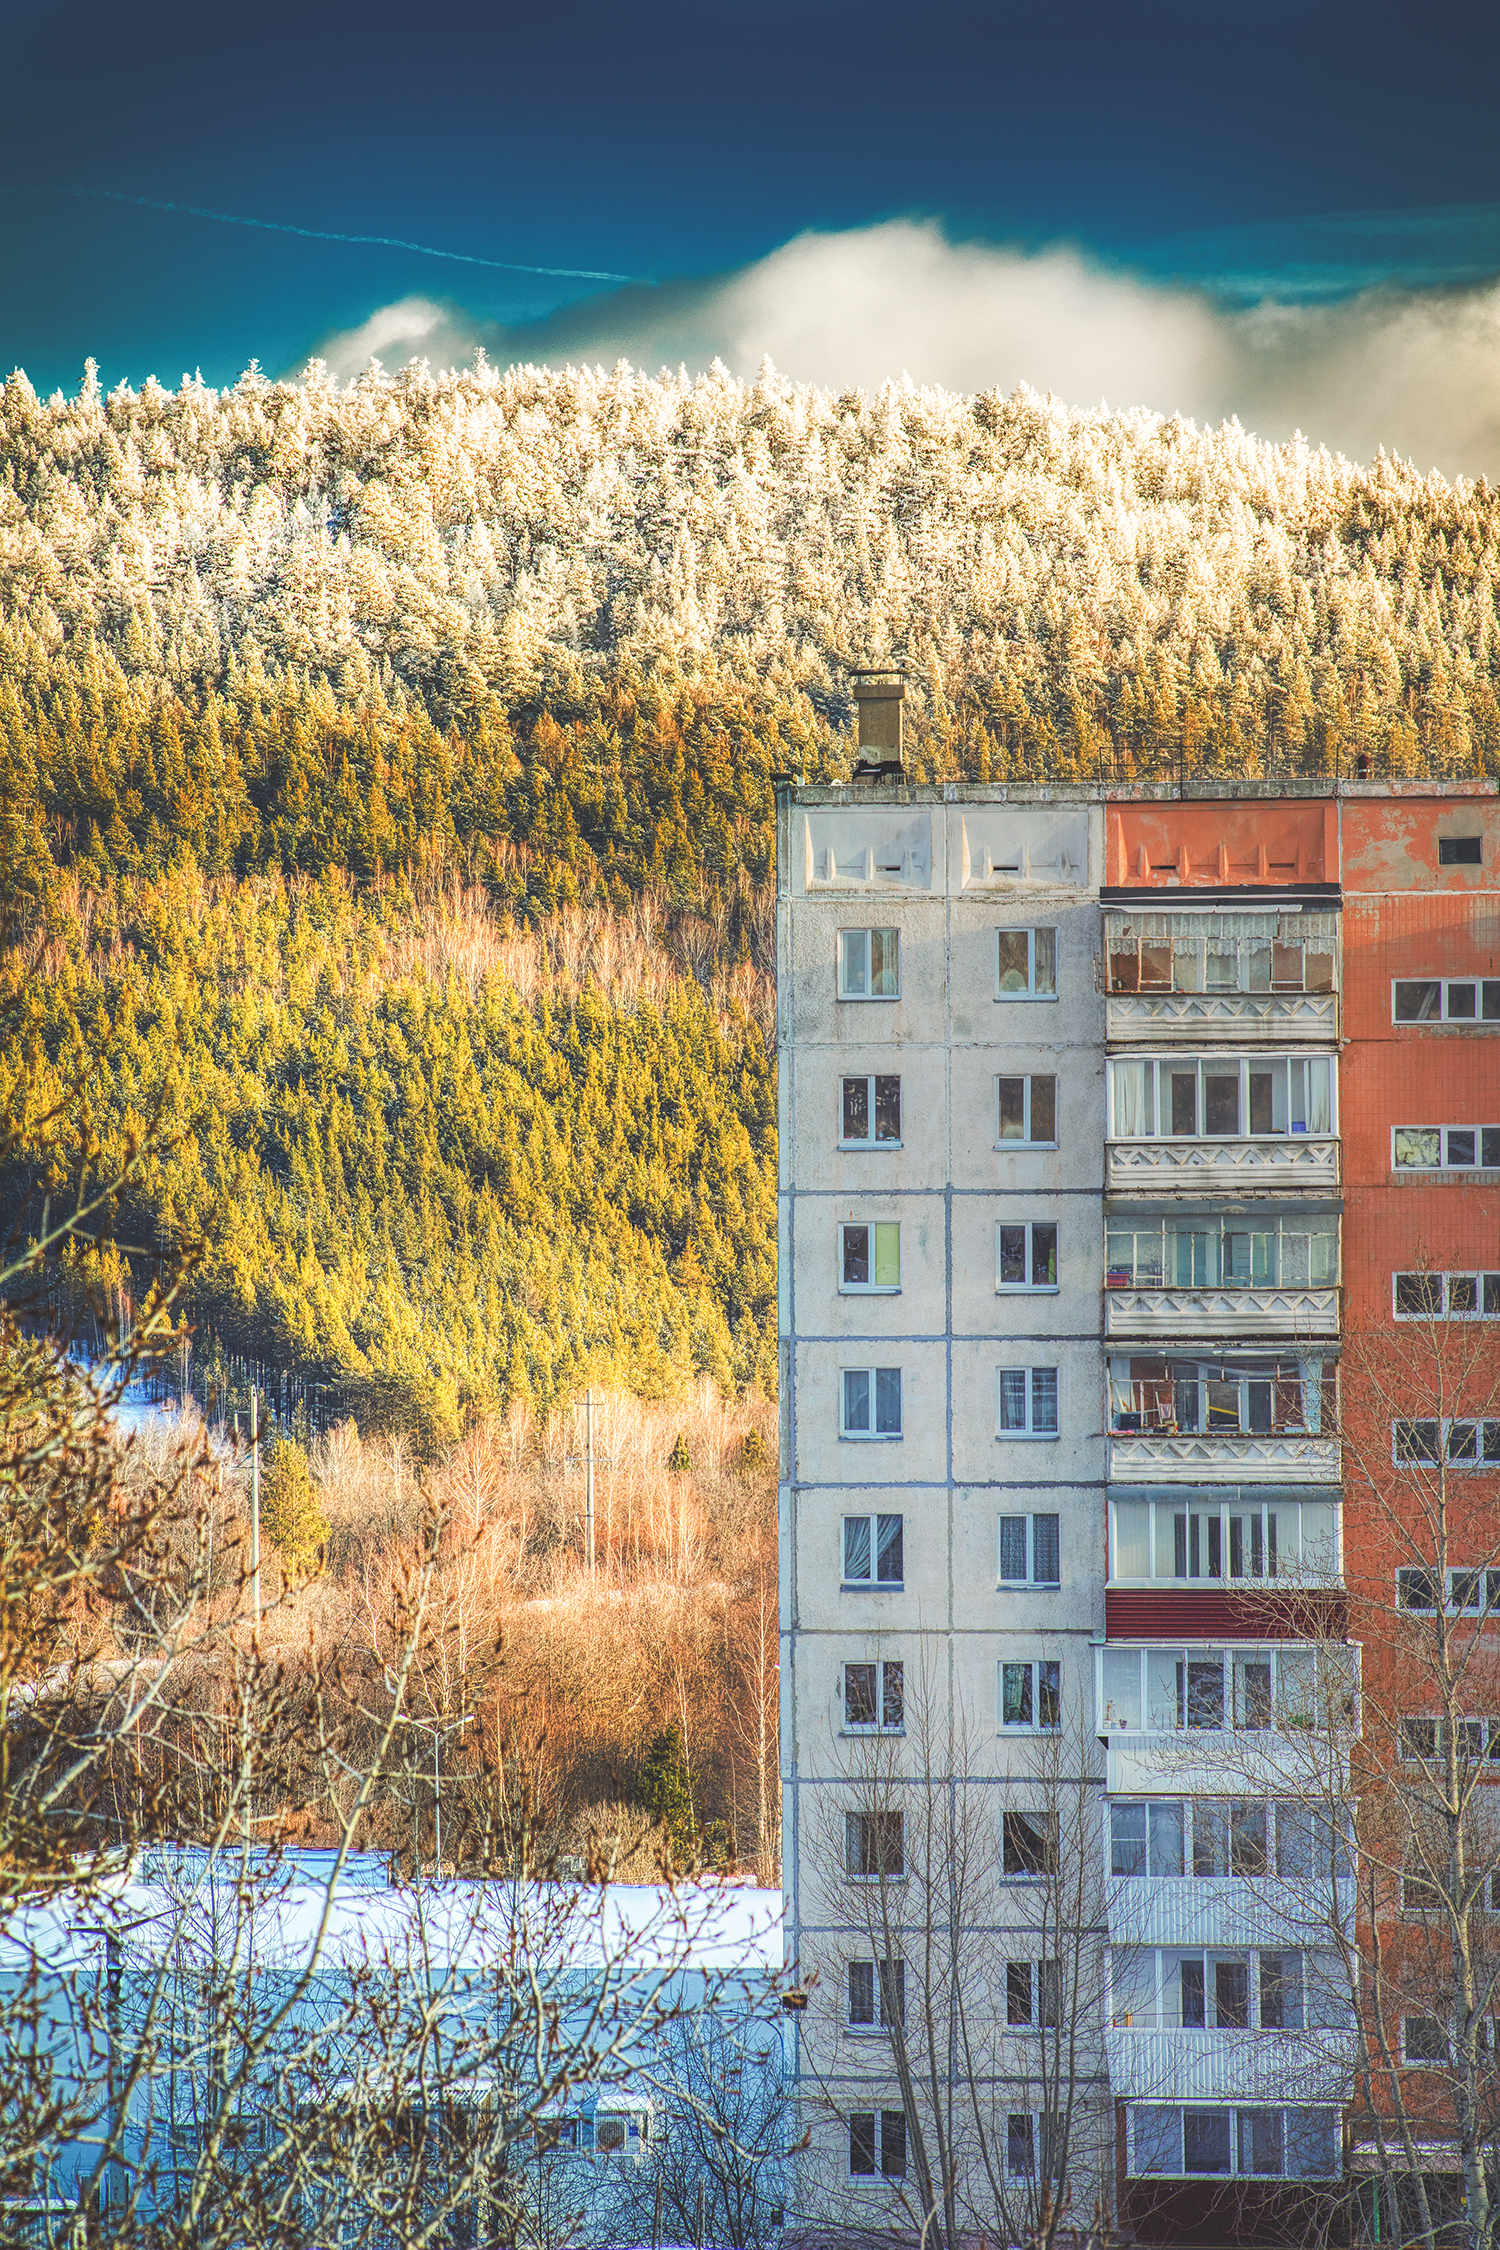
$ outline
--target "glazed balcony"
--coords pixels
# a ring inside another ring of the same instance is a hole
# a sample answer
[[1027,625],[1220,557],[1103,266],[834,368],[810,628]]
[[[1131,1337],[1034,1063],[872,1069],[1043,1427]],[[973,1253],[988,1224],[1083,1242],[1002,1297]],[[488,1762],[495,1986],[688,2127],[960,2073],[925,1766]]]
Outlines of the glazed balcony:
[[1330,1046],[1339,1038],[1339,1002],[1337,993],[1165,992],[1108,993],[1106,1003],[1106,1036],[1109,1043],[1162,1045],[1268,1041],[1282,1047]]
[[1179,1338],[1335,1338],[1339,1328],[1339,1293],[1336,1288],[1300,1285],[1279,1287],[1107,1286],[1104,1299],[1106,1338],[1142,1342],[1160,1341],[1164,1348]]

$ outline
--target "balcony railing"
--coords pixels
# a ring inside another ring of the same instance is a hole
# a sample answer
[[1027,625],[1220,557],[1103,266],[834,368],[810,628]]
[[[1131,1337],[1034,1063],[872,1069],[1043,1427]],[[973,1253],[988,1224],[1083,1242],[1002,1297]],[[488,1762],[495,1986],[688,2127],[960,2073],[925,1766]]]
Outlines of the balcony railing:
[[1330,1044],[1338,1039],[1338,996],[1333,993],[1235,993],[1166,991],[1158,993],[1109,994],[1106,1007],[1106,1031],[1109,1042],[1192,1043],[1223,1039],[1237,1042],[1262,1038],[1293,1048],[1304,1043]]
[[1232,2101],[1290,2103],[1340,2102],[1351,2097],[1355,2041],[1353,2031],[1318,2029],[1290,2032],[1209,2029],[1197,2030],[1114,2027],[1105,2034],[1111,2092],[1118,2099],[1196,2103]]
[[1289,1338],[1335,1336],[1339,1326],[1339,1296],[1336,1288],[1303,1286],[1218,1288],[1183,1286],[1156,1288],[1107,1288],[1105,1294],[1105,1336],[1135,1340],[1186,1338],[1263,1337]]
[[1110,1140],[1106,1152],[1106,1189],[1113,1192],[1198,1195],[1224,1191],[1302,1190],[1320,1192],[1337,1187],[1339,1176],[1339,1144],[1337,1138],[1290,1135],[1264,1139],[1232,1138]]
[[1191,1434],[1151,1433],[1110,1434],[1110,1480],[1198,1483],[1217,1480],[1242,1482],[1336,1482],[1340,1475],[1340,1449],[1337,1439],[1311,1434],[1283,1435],[1211,1433]]
[[1111,1796],[1275,1796],[1312,1797],[1326,1782],[1325,1767],[1333,1760],[1344,1766],[1347,1743],[1336,1742],[1327,1727],[1303,1730],[1288,1727],[1267,1730],[1179,1729],[1166,1733],[1108,1732],[1104,1737],[1106,1752],[1106,1792]]
[[1108,1931],[1113,1944],[1176,1948],[1203,1946],[1226,1949],[1328,1946],[1340,1929],[1354,1936],[1355,1894],[1352,1877],[1296,1882],[1266,1878],[1178,1876],[1114,1879],[1108,1900]]

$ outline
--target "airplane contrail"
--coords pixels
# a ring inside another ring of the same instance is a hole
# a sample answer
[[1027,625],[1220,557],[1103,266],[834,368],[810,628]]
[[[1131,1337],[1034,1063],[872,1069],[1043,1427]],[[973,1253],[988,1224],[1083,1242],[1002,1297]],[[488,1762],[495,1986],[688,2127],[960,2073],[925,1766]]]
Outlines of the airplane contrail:
[[499,260],[421,244],[406,239],[315,229],[112,190],[84,187],[18,190],[5,184],[0,192],[32,195],[49,193],[64,194],[189,215],[228,224],[319,240],[366,246],[392,247],[426,256],[508,272],[558,278],[592,279],[624,283],[637,277],[602,270],[563,268]]

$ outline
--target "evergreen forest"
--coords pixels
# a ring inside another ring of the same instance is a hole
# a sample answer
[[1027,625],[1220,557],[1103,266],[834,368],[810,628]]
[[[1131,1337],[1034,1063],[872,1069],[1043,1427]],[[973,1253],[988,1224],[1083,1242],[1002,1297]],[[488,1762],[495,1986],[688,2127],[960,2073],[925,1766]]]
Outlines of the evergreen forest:
[[452,1440],[475,1413],[567,1404],[590,1381],[660,1398],[708,1377],[732,1394],[774,1388],[774,1093],[769,1034],[774,774],[847,775],[852,754],[851,664],[894,659],[907,665],[910,762],[918,778],[1157,779],[1201,773],[1500,773],[1500,506],[1491,490],[1145,414],[1075,410],[1028,392],[961,397],[892,383],[872,398],[759,379],[484,365],[273,384],[253,370],[224,394],[198,384],[39,398],[19,373],[0,389],[0,835],[7,907],[0,1092],[17,1129],[3,1184],[10,1216],[150,1126],[156,1152],[116,1214],[119,1249],[79,1253],[56,1281],[83,1308],[140,1285],[151,1259],[192,1246],[193,1389],[250,1366],[317,1411]]

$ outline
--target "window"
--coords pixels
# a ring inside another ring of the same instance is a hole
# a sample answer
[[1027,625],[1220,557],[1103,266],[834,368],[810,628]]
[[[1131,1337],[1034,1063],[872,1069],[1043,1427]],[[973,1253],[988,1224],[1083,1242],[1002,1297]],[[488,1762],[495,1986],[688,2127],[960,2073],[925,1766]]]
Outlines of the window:
[[904,1725],[904,1667],[900,1659],[846,1664],[843,1669],[844,1732],[860,1732],[901,1732]]
[[1105,1285],[1110,1288],[1254,1288],[1298,1286],[1328,1287],[1338,1281],[1338,1218],[1331,1216],[1271,1213],[1252,1221],[1195,1213],[1191,1219],[1158,1219],[1133,1226],[1108,1228]]
[[845,1077],[842,1082],[841,1145],[846,1148],[881,1147],[897,1148],[902,1144],[901,1079],[897,1074]]
[[1425,2015],[1415,2015],[1402,2018],[1403,2054],[1407,2064],[1422,2066],[1442,2066],[1449,2062],[1449,2039],[1447,2026],[1438,2018]]
[[902,1434],[902,1376],[900,1368],[862,1368],[841,1370],[841,1437],[859,1439],[900,1438]]
[[[1401,1758],[1412,1761],[1431,1760],[1445,1755],[1448,1745],[1448,1724],[1441,1718],[1406,1714],[1399,1721],[1399,1744]],[[1459,1760],[1500,1761],[1500,1717],[1465,1716],[1453,1721],[1456,1732],[1454,1747]]]
[[1058,1403],[1057,1370],[1054,1366],[997,1370],[998,1402],[998,1436],[1049,1438],[1058,1436]]
[[1002,1661],[999,1666],[1000,1694],[1000,1726],[1006,1730],[1050,1732],[1060,1729],[1060,1663],[1056,1660],[1035,1659],[1019,1661]]
[[1437,1607],[1437,1582],[1435,1572],[1425,1567],[1399,1568],[1396,1574],[1398,1608],[1419,1613],[1434,1613]]
[[859,1880],[901,1877],[904,1872],[904,1845],[903,1816],[900,1811],[879,1810],[845,1813],[846,1871],[850,1877]]
[[1482,837],[1478,834],[1469,835],[1440,837],[1438,841],[1439,865],[1482,865]]
[[1257,930],[1245,925],[1261,918],[1236,916],[1232,927],[1225,927],[1227,917],[1152,916],[1150,933],[1132,919],[1110,917],[1106,925],[1107,981],[1111,993],[1215,993],[1330,992],[1334,989],[1337,942],[1330,919],[1322,928],[1305,929],[1277,916]]
[[1394,1315],[1397,1319],[1446,1317],[1456,1319],[1500,1319],[1500,1272],[1419,1272],[1397,1272],[1393,1276]]
[[1452,1613],[1465,1615],[1481,1615],[1500,1611],[1500,1569],[1465,1568],[1448,1571],[1447,1606]]
[[1052,1222],[1033,1222],[1015,1225],[1001,1223],[996,1225],[996,1286],[998,1291],[1054,1291],[1058,1288],[1057,1225]]
[[1133,2105],[1130,2116],[1133,2159],[1130,2168],[1134,2174],[1224,2176],[1232,2172],[1245,2177],[1329,2178],[1339,2167],[1338,2112],[1331,2107],[1297,2106],[1226,2110],[1179,2109],[1174,2105]]
[[853,2111],[849,2117],[849,2170],[852,2177],[880,2176],[902,2180],[906,2175],[906,2122],[903,2110]]
[[848,1963],[848,2024],[851,2029],[872,2031],[885,2030],[904,2024],[905,1962],[899,1959],[852,1961]]
[[1396,1420],[1393,1424],[1393,1458],[1398,1466],[1437,1465],[1440,1461],[1453,1468],[1490,1469],[1500,1467],[1500,1419],[1471,1420],[1466,1418],[1417,1418]]
[[[900,1222],[881,1222],[844,1224],[841,1228],[841,1293],[866,1292],[896,1293],[901,1287]],[[899,1430],[899,1401],[896,1424]]]
[[1055,1813],[1005,1811],[1002,1816],[1003,1871],[1007,1876],[1036,1877],[1057,1870],[1058,1817]]
[[1031,2113],[1007,2113],[1007,2171],[1012,2178],[1034,2178],[1036,2171],[1035,2140],[1035,2119]]
[[1056,1075],[1027,1075],[998,1078],[998,1143],[1002,1145],[1056,1146]]
[[1184,1825],[1182,1804],[1169,1801],[1152,1801],[1144,1803],[1113,1803],[1110,1810],[1112,1875],[1123,1877],[1181,1877],[1184,1865]]
[[1029,1584],[1056,1588],[1060,1583],[1060,1514],[1041,1513],[999,1517],[999,1577],[1001,1584]]
[[1006,1968],[1006,2020],[1009,2027],[1057,2028],[1061,2022],[1061,1963],[1054,1958],[1037,1961],[1009,1961]]
[[1056,999],[1056,928],[1020,930],[1003,930],[997,933],[997,994],[1001,1000],[1023,998]]
[[1113,1138],[1187,1138],[1272,1137],[1302,1134],[1326,1136],[1335,1132],[1335,1077],[1332,1057],[1213,1057],[1114,1058],[1110,1063],[1110,1132]]
[[1357,1716],[1357,1683],[1352,1652],[1334,1646],[1316,1652],[1287,1641],[1268,1647],[1219,1648],[1198,1644],[1189,1647],[1105,1648],[1100,1672],[1101,1732],[1167,1733],[1186,1729],[1256,1731],[1278,1724],[1288,1727],[1312,1725],[1315,1715],[1353,1725]]
[[1335,1423],[1337,1362],[1319,1357],[1182,1360],[1136,1355],[1110,1359],[1111,1433],[1118,1435],[1202,1435],[1227,1437],[1317,1434]]
[[1461,979],[1395,980],[1392,987],[1392,1019],[1397,1024],[1448,1022],[1500,1025],[1500,979]]
[[1392,1128],[1393,1167],[1397,1169],[1464,1169],[1473,1167],[1500,1168],[1500,1125],[1467,1125]]
[[881,1000],[899,998],[899,930],[892,928],[840,930],[838,940],[838,997],[843,1000]]
[[1154,1500],[1111,1500],[1111,1576],[1117,1580],[1239,1580],[1301,1575],[1304,1579],[1336,1577],[1340,1565],[1341,1506],[1337,1498],[1300,1500],[1278,1491],[1262,1495],[1240,1489],[1226,1499],[1220,1492],[1186,1490]]
[[1195,1801],[1192,1822],[1192,1874],[1200,1878],[1245,1878],[1265,1876],[1270,1866],[1268,1806],[1264,1800]]
[[1230,2138],[1228,2111],[1183,2109],[1183,2162],[1185,2172],[1212,2176],[1226,2174],[1230,2171]]
[[875,1514],[843,1517],[843,1582],[846,1587],[870,1586],[898,1588],[904,1583],[904,1517],[900,1514]]
[[1441,1886],[1428,1874],[1418,1869],[1409,1868],[1404,1870],[1401,1879],[1401,1905],[1403,1911],[1419,1913],[1441,1913],[1445,1910]]

